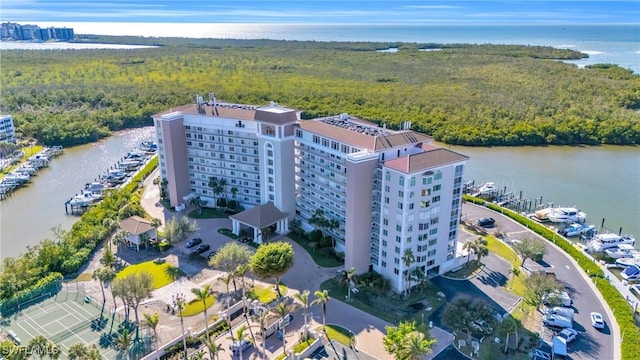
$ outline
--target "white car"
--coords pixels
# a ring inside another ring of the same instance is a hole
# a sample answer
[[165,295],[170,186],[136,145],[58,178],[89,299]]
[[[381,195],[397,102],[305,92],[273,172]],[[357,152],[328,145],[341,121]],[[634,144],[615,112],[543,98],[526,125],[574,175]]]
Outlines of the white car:
[[604,320],[601,314],[596,312],[591,312],[590,316],[592,325],[595,328],[599,329],[603,329],[605,325]]
[[577,331],[571,328],[566,328],[559,332],[557,336],[562,338],[565,339],[565,342],[568,343],[575,339],[577,337],[578,333]]

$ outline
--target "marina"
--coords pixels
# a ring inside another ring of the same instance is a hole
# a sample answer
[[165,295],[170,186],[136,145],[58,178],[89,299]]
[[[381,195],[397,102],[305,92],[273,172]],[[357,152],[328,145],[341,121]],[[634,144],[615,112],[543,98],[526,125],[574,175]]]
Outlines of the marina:
[[19,164],[15,169],[13,169],[0,180],[0,200],[4,200],[14,191],[30,182],[32,177],[36,176],[39,170],[48,166],[51,159],[60,155],[63,151],[62,147],[58,146],[48,147],[43,149],[35,155],[31,156],[27,160],[20,163],[25,154],[22,152],[18,155],[2,160],[0,167],[2,171],[12,166]]
[[92,205],[101,201],[103,197],[103,192],[112,189],[118,188],[127,183],[136,173],[141,168],[156,154],[157,144],[152,141],[143,141],[136,148],[129,152],[102,174],[91,182],[85,184],[84,188],[69,199],[65,201],[65,212],[68,214],[81,214],[85,211]]

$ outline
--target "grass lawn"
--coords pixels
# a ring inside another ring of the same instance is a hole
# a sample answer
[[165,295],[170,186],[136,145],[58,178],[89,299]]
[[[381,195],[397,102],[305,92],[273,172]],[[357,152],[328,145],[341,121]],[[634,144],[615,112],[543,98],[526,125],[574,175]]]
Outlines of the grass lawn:
[[[328,339],[335,340],[346,346],[350,346],[355,340],[355,335],[349,330],[343,327],[336,325],[327,325],[325,329],[324,329],[327,335]],[[323,331],[323,325],[316,328],[317,331]]]
[[[493,236],[486,236],[489,251],[501,257],[510,263],[514,269],[519,269],[521,264],[521,260],[512,248]],[[512,274],[506,274],[509,278],[508,285],[508,289],[512,291],[516,294],[522,296],[525,289],[524,280],[527,276],[521,270],[519,275],[515,276]]]
[[[256,286],[251,289],[247,291],[247,297],[250,299],[258,299],[262,304],[267,304],[277,299],[277,293],[273,286],[266,286],[268,287],[260,286]],[[285,295],[288,290],[286,286],[281,283],[279,286],[281,294]]]
[[446,277],[458,279],[465,279],[470,277],[474,275],[482,269],[482,264],[479,264],[475,261],[470,261],[470,262],[461,267],[454,271],[452,270],[445,274]]
[[[411,320],[420,323],[445,303],[445,300],[436,295],[439,290],[434,286],[430,285],[423,290],[419,291],[415,290],[407,299],[397,294],[392,296],[378,293],[375,289],[371,289],[360,287],[358,294],[352,294],[351,300],[348,304],[391,323],[396,323],[406,320]],[[328,290],[333,302],[335,300],[346,302],[346,286],[337,283],[334,279],[329,279],[321,284],[321,290]],[[418,303],[425,303],[425,309],[413,309],[410,305]]]
[[[182,316],[185,317],[193,316],[202,313],[204,309],[202,301],[195,299],[187,303],[184,308],[182,312]],[[207,308],[210,308],[215,302],[215,298],[213,295],[209,295],[206,300]]]
[[305,249],[311,256],[316,264],[322,267],[329,268],[336,267],[344,265],[344,262],[337,259],[329,254],[329,249],[316,249],[309,246],[310,242],[306,239],[301,237],[297,234],[292,232],[287,236]]
[[123,278],[131,274],[145,271],[152,275],[153,279],[152,285],[153,289],[158,289],[174,281],[185,274],[181,270],[168,263],[157,264],[153,261],[148,261],[134,265],[130,265],[125,268],[116,275],[116,279]]
[[188,215],[189,218],[199,219],[216,218],[226,218],[230,215],[216,209],[208,208],[202,208],[201,212],[199,215],[197,209],[192,210]]

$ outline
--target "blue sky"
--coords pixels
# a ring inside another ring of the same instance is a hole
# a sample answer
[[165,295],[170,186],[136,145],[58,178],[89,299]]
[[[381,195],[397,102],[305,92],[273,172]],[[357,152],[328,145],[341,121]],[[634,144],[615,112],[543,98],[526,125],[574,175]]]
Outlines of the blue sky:
[[203,23],[247,23],[372,24],[539,24],[636,24],[640,23],[640,6],[638,1],[591,1],[551,0],[492,1],[420,0],[415,1],[343,0],[254,1],[234,0],[221,1],[211,0],[113,0],[109,1],[77,0],[0,0],[0,20],[23,23],[60,22]]

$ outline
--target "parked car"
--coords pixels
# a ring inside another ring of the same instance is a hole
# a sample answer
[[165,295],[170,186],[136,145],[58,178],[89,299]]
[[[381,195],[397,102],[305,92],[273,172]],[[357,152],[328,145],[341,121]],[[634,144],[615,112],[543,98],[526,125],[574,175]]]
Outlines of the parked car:
[[483,227],[491,227],[495,226],[495,220],[492,218],[479,218],[477,221],[477,225]]
[[590,316],[592,325],[595,328],[599,329],[603,329],[605,325],[604,320],[601,314],[597,312],[591,312]]
[[185,244],[186,248],[191,248],[202,243],[203,240],[200,238],[194,238],[190,240]]
[[577,337],[578,333],[575,329],[571,328],[566,328],[559,332],[557,336],[562,338],[565,339],[565,342],[568,343],[575,339]]
[[214,251],[210,251],[207,255],[207,259],[210,260],[216,255],[218,251],[216,250],[212,250]]
[[194,249],[194,253],[199,254],[201,254],[209,250],[210,249],[210,245],[206,244],[202,244],[198,246],[197,246],[195,250]]
[[245,351],[254,345],[248,340],[246,339],[241,340],[243,341],[237,342],[239,341],[235,341],[230,345],[230,349],[233,357],[234,356],[241,354],[240,353]]
[[557,328],[573,328],[573,321],[569,318],[559,315],[549,314],[551,315],[543,315],[543,324],[548,327]]

